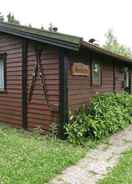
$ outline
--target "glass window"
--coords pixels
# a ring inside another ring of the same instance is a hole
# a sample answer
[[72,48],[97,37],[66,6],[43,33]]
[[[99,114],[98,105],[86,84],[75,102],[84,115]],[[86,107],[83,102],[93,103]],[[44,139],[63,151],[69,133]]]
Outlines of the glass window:
[[92,84],[97,85],[101,85],[101,67],[100,63],[93,61],[92,64]]
[[0,90],[3,90],[5,86],[4,85],[4,57],[0,57]]
[[125,67],[124,70],[124,87],[127,88],[129,87],[129,72],[128,67]]

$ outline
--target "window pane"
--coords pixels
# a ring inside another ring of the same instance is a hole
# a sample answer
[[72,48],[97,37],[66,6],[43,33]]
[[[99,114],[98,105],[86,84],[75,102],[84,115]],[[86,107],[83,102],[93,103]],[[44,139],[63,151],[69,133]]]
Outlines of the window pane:
[[129,74],[128,67],[125,67],[124,70],[125,71],[124,74],[124,86],[125,88],[129,87]]
[[4,89],[4,63],[3,59],[0,59],[0,89]]
[[93,84],[95,84],[100,85],[101,81],[101,68],[99,63],[93,62],[92,67],[92,80]]

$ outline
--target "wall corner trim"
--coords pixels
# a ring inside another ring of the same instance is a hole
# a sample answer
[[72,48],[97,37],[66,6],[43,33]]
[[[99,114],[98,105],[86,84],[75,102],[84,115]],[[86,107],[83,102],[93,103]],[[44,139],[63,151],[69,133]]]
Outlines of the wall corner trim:
[[114,61],[112,61],[113,69],[113,92],[117,91],[116,90],[116,65]]
[[60,72],[59,77],[60,81],[59,82],[59,135],[62,139],[63,138],[65,137],[64,132],[64,125],[68,123],[68,61],[65,57],[65,50],[63,49],[59,49],[59,74]]
[[25,38],[22,42],[22,126],[25,130],[26,129],[28,128],[27,123],[27,58],[28,46],[28,42]]

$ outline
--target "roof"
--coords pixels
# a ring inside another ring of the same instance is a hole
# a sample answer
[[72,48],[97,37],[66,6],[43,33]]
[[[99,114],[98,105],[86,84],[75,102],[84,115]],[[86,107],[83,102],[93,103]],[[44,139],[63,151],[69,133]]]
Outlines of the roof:
[[94,51],[94,52],[107,55],[108,56],[112,57],[119,60],[125,61],[131,63],[132,63],[132,59],[129,58],[121,55],[119,54],[114,53],[108,50],[101,47],[95,45],[88,42],[82,41],[81,44],[82,47],[87,48]]
[[44,30],[17,25],[6,23],[0,22],[0,32],[2,32],[17,36],[24,38],[30,39],[36,41],[43,43],[45,43],[56,46],[72,50],[77,51],[81,50],[79,49],[81,48],[85,48],[93,51],[97,53],[106,55],[117,59],[120,60],[128,62],[132,62],[132,59],[130,59],[127,57],[122,56],[118,54],[116,54],[103,48],[90,43],[85,41],[83,41],[83,38],[66,34]]
[[22,37],[36,41],[43,42],[41,43],[46,43],[54,45],[61,47],[68,48],[66,49],[78,50],[78,46],[80,45],[82,38],[80,37],[64,34],[56,32],[52,32],[50,31],[44,30],[33,28],[28,27],[24,26],[17,25],[6,23],[0,22],[0,32],[2,32],[18,36]]

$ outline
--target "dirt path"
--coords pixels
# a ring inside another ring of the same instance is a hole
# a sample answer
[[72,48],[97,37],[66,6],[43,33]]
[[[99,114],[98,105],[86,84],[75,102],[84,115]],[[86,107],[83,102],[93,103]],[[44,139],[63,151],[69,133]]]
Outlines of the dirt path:
[[123,131],[112,136],[109,141],[109,144],[104,144],[97,146],[97,148],[93,150],[89,151],[85,158],[81,160],[75,165],[70,167],[65,170],[59,175],[51,181],[50,180],[49,184],[96,184],[98,180],[103,178],[108,172],[108,171],[116,165],[120,157],[121,153],[122,153],[130,148],[132,148],[132,125],[130,125],[127,129]]

